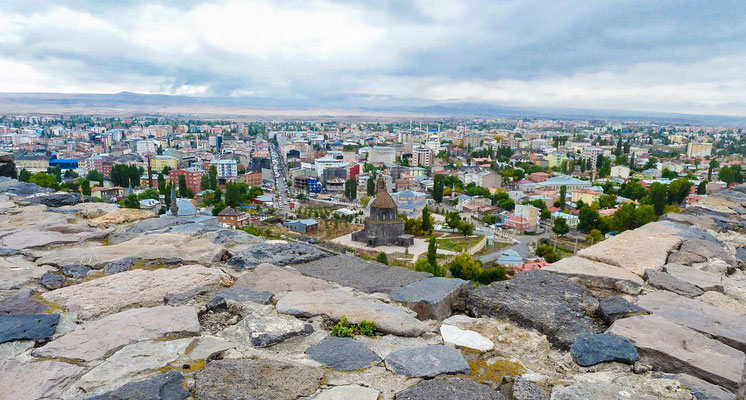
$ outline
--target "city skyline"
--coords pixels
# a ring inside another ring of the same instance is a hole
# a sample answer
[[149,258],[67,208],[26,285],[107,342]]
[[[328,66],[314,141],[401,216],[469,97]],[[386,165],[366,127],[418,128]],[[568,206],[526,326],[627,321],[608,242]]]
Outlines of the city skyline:
[[746,116],[746,73],[740,66],[746,58],[746,29],[737,23],[746,6],[738,3],[608,2],[589,4],[582,2],[452,2],[281,2],[197,1],[183,2],[177,7],[164,2],[118,1],[114,2],[75,2],[9,1],[0,6],[0,92],[109,93],[128,92],[226,98],[250,98],[269,107],[296,106],[337,107],[341,104],[372,104],[393,109],[444,103],[511,107],[619,110],[623,111]]

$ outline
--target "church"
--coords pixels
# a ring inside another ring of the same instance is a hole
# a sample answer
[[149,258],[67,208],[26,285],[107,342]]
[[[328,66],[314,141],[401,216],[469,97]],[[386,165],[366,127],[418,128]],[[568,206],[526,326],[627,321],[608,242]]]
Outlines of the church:
[[352,238],[353,241],[362,242],[372,247],[386,245],[396,245],[408,247],[414,243],[414,238],[412,235],[404,234],[404,221],[398,218],[398,212],[397,205],[390,194],[387,191],[382,176],[379,176],[377,182],[378,191],[376,197],[370,205],[370,216],[365,218],[364,223],[364,229],[353,233]]

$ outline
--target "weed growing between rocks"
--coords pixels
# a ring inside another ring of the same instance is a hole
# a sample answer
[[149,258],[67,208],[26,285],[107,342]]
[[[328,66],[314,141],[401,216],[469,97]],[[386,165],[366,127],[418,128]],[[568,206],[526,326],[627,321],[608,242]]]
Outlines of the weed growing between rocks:
[[351,324],[347,321],[346,316],[343,315],[338,323],[332,327],[330,334],[331,336],[342,337],[353,337],[357,335],[374,336],[375,334],[376,326],[374,322],[368,321],[362,321],[357,324]]

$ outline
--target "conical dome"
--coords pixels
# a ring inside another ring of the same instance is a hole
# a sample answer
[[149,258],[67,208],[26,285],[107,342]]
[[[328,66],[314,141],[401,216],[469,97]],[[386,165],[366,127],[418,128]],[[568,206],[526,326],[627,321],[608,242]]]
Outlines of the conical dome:
[[371,208],[387,209],[398,208],[394,200],[386,190],[384,182],[382,176],[379,176],[377,181],[378,191],[376,197],[370,205]]

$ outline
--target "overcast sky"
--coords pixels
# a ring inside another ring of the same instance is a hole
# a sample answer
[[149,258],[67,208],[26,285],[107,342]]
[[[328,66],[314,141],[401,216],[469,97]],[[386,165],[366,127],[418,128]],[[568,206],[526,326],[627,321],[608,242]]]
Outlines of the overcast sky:
[[204,1],[106,0],[77,1],[1,0],[0,5],[0,92],[51,92],[112,93],[121,91],[209,96],[256,96],[297,101],[379,94],[383,100],[397,103],[456,100],[522,107],[561,107],[734,115],[746,116],[746,1],[717,1],[489,0],[460,2],[456,0],[372,0]]

